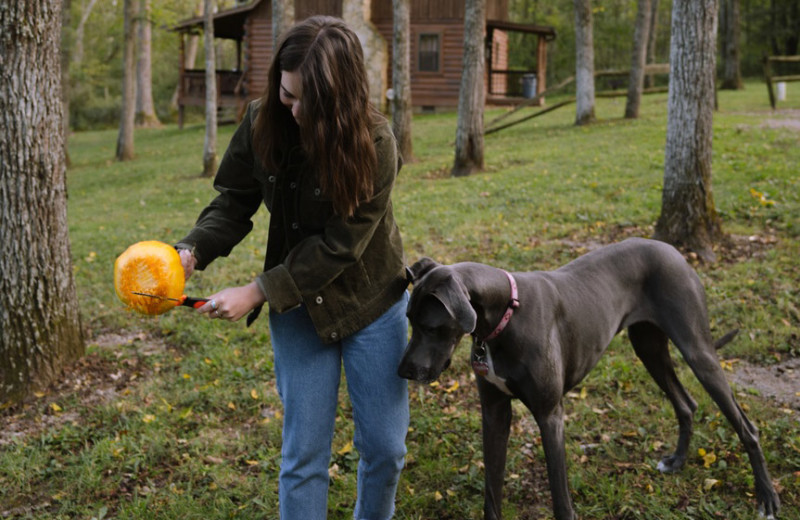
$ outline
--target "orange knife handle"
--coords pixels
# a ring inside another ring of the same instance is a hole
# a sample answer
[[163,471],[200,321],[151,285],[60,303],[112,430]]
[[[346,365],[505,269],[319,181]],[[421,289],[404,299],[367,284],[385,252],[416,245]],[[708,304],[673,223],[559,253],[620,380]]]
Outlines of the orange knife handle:
[[191,307],[197,309],[201,307],[206,304],[210,300],[202,298],[193,298],[185,295],[181,297],[181,301],[180,305],[185,306]]

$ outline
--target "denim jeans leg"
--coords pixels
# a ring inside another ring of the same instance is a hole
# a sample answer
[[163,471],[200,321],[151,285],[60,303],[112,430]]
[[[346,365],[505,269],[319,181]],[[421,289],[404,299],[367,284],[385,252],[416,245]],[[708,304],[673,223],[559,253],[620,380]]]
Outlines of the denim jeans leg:
[[328,474],[341,373],[341,350],[339,345],[326,345],[319,340],[306,309],[302,307],[282,314],[270,313],[270,324],[277,385],[284,407],[282,458],[279,482],[280,515],[282,520],[324,520],[327,514]]
[[355,432],[354,444],[360,455],[358,474],[358,498],[354,513],[355,520],[385,520],[391,518],[394,512],[396,491],[406,452],[405,440],[409,424],[408,391],[407,381],[397,376],[397,369],[408,339],[408,326],[405,314],[409,295],[405,292],[403,298],[381,317],[354,335],[343,340],[342,354],[349,394],[353,409]]

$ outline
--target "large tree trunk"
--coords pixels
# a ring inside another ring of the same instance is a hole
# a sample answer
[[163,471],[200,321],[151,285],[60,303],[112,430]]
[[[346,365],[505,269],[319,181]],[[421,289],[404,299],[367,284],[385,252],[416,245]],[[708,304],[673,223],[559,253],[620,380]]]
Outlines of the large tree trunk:
[[273,48],[276,47],[278,41],[283,33],[293,25],[295,21],[295,0],[272,0],[272,21],[273,43]]
[[204,44],[206,60],[205,69],[206,104],[205,102],[206,127],[203,158],[203,176],[211,177],[216,173],[217,163],[216,147],[217,143],[217,104],[216,71],[214,37],[214,0],[205,0],[204,17]]
[[485,0],[466,0],[465,11],[465,26],[463,68],[458,108],[458,117],[455,148],[455,159],[452,171],[452,176],[466,176],[477,170],[483,169],[484,159],[483,111],[485,102],[484,83],[484,70],[485,66],[484,49]]
[[124,0],[124,10],[123,79],[120,124],[116,153],[117,160],[131,160],[134,156],[134,136],[136,91],[135,68],[136,0]]
[[644,74],[647,52],[647,46],[649,33],[651,13],[651,0],[639,0],[634,37],[628,92],[625,110],[625,118],[636,119],[639,115],[639,109],[644,86]]
[[717,31],[717,0],[674,0],[672,14],[672,28],[670,60],[671,69],[668,100],[668,119],[661,215],[656,225],[656,238],[695,251],[704,261],[715,261],[712,245],[721,234],[721,222],[715,208],[712,190],[712,120],[714,105],[716,35]]
[[410,74],[410,0],[393,0],[394,25],[393,30],[393,62],[392,81],[393,97],[391,101],[393,131],[396,137],[401,155],[406,162],[413,161],[412,132],[412,116]]
[[575,11],[576,57],[576,124],[581,125],[589,123],[595,120],[595,92],[594,69],[593,29],[591,0],[574,0]]
[[722,38],[721,45],[721,56],[723,63],[721,89],[738,90],[743,88],[740,63],[740,0],[720,0],[720,30]]
[[18,0],[6,3],[0,11],[0,61],[2,68],[0,75],[0,243],[3,251],[0,257],[0,405],[20,400],[33,389],[45,386],[61,372],[62,368],[82,355],[84,350],[77,297],[73,277],[68,234],[65,168],[62,125],[61,70],[59,47],[61,23],[42,23],[61,19],[61,3],[50,0]]
[[138,41],[139,51],[137,65],[137,78],[138,82],[137,95],[137,110],[136,119],[141,127],[160,127],[161,125],[155,110],[152,92],[152,69],[151,62],[152,36],[150,16],[150,0],[140,0],[139,8]]

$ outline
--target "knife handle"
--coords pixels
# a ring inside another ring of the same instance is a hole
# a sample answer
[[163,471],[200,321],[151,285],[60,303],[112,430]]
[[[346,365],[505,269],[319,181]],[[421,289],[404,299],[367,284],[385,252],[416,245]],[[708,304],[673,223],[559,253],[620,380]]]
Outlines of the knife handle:
[[179,305],[191,307],[197,309],[201,307],[210,300],[203,298],[196,298],[190,297],[183,295],[181,304]]

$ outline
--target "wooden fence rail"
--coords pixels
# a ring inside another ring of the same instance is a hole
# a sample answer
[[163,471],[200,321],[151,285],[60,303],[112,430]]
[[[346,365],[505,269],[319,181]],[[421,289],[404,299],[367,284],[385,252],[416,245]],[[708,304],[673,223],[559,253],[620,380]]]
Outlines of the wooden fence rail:
[[782,75],[772,76],[772,64],[777,63],[796,63],[800,64],[800,56],[764,56],[764,74],[770,102],[772,109],[776,109],[776,98],[773,85],[780,82],[793,82],[800,81],[800,74],[788,75]]

